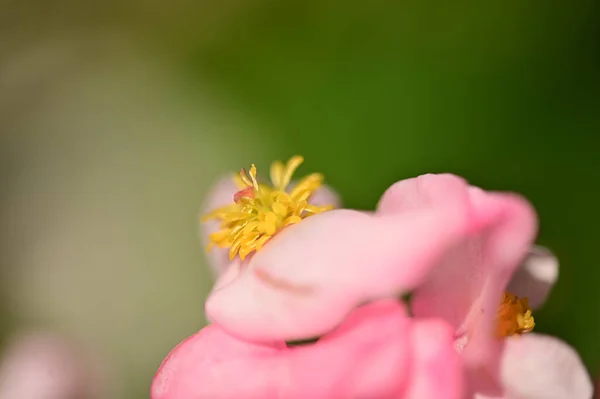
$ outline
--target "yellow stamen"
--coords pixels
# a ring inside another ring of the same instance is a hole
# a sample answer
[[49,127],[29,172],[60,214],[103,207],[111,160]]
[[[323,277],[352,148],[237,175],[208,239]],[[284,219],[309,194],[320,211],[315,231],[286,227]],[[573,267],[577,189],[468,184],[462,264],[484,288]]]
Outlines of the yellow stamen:
[[498,310],[498,315],[497,332],[500,337],[505,337],[516,334],[526,333],[532,331],[535,325],[534,319],[526,297],[520,298],[508,292],[505,291],[502,302]]
[[294,173],[303,162],[303,157],[294,155],[285,165],[279,161],[272,163],[270,170],[271,185],[258,183],[256,166],[252,164],[248,173],[244,169],[233,178],[240,191],[235,195],[233,203],[212,211],[203,217],[202,221],[216,219],[221,221],[221,229],[209,237],[210,241],[207,251],[216,246],[220,248],[229,248],[229,255],[232,260],[237,254],[242,260],[251,253],[259,250],[279,231],[286,226],[297,223],[309,216],[332,209],[334,206],[316,206],[308,204],[308,199],[322,184],[324,177],[320,174],[312,174],[300,180],[296,186],[289,192],[287,190]]

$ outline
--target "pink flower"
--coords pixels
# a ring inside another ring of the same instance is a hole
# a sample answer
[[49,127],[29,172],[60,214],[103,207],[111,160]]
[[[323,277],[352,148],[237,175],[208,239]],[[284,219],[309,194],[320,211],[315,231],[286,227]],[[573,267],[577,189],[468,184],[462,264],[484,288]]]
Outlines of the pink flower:
[[[216,322],[185,341],[173,350],[160,367],[152,386],[152,399],[215,398],[259,398],[263,399],[328,398],[418,399],[462,398],[463,378],[460,358],[453,347],[453,330],[442,320],[415,320],[408,317],[403,305],[395,299],[381,299],[365,305],[353,301],[347,302],[347,311],[326,322],[329,327],[315,330],[315,334],[291,330],[286,334],[263,335],[270,330],[269,320],[254,320],[251,331],[243,324],[239,330],[222,327],[235,319]],[[226,208],[224,231],[215,233],[220,227],[214,223],[205,225],[209,231],[202,231],[204,241],[214,240],[220,243],[227,238],[226,232],[239,233],[241,227],[253,223],[244,233],[257,241],[267,234],[269,239],[283,226],[289,226],[274,236],[275,241],[291,227],[283,221],[291,217],[306,215],[279,212],[279,222],[271,215],[260,214],[266,205],[277,212],[277,205],[270,204],[271,200],[286,203],[287,198],[276,193],[257,193],[258,188],[254,185],[256,191],[222,182],[208,199],[208,209],[247,197],[245,210],[252,215],[238,224],[230,224],[229,212],[242,219],[242,206]],[[214,270],[220,276],[213,292],[224,289],[243,274],[251,272],[259,284],[282,295],[305,300],[316,294],[311,287],[293,284],[252,267],[251,263],[274,244],[270,242],[243,260],[232,254],[228,246],[213,253]],[[320,201],[338,201],[332,191],[319,185],[310,194],[311,206],[326,205]],[[339,218],[356,218],[360,222],[371,217],[363,213],[348,211],[333,211],[318,215],[333,223]],[[318,307],[324,306],[323,313],[333,315],[327,309],[328,299],[318,297],[312,303],[312,317],[320,318]],[[298,338],[309,338],[314,335],[321,336],[314,344],[289,347],[285,342]],[[292,188],[290,209],[296,209],[298,204],[305,209],[317,209],[302,204],[302,196]],[[404,276],[397,277],[396,281],[411,288],[416,275],[408,269]],[[237,234],[238,241],[231,240],[227,243],[237,249],[255,248]],[[380,234],[380,227],[392,229],[390,222],[379,221],[372,227],[372,232]],[[274,222],[276,226],[259,226],[263,221]],[[293,319],[294,309],[290,308],[286,318]],[[288,326],[273,325],[280,332]],[[311,218],[301,223],[290,223],[299,226],[310,222]],[[308,320],[303,320],[304,327],[312,323]],[[296,187],[306,186],[303,179]],[[259,203],[253,203],[258,196],[263,200]],[[278,309],[284,310],[285,304],[281,302]],[[241,307],[235,314],[244,315]],[[266,299],[256,298],[259,304]],[[248,296],[245,302],[254,302]],[[320,254],[313,253],[316,261]],[[242,246],[234,246],[243,240]]]
[[[207,316],[229,333],[250,341],[263,342],[300,339],[325,334],[333,329],[359,304],[380,298],[393,296],[415,289],[411,310],[416,317],[440,317],[453,325],[464,364],[469,371],[471,393],[524,398],[566,397],[586,398],[591,396],[591,383],[577,354],[567,345],[556,339],[535,334],[498,338],[498,313],[502,296],[515,274],[517,278],[511,285],[527,294],[530,288],[533,302],[540,302],[555,280],[552,263],[545,265],[547,276],[538,275],[537,284],[524,284],[526,277],[536,282],[535,267],[528,261],[519,269],[535,238],[537,222],[534,211],[525,199],[515,195],[485,192],[452,175],[427,175],[397,183],[386,192],[374,214],[345,210],[336,210],[319,214],[280,232],[260,251],[246,261],[234,260],[218,281],[206,303]],[[515,319],[526,315],[513,313]]]
[[[498,299],[506,289],[520,297],[529,297],[531,306],[536,308],[542,305],[558,276],[558,260],[548,251],[539,247],[526,251],[535,233],[535,219],[531,210],[524,200],[504,194],[486,192],[476,187],[463,187],[470,205],[472,222],[479,227],[446,255],[444,261],[434,268],[424,283],[415,290],[412,301],[412,312],[415,317],[441,317],[453,325],[457,333],[457,346],[469,371],[470,390],[480,399],[486,396],[512,398],[591,398],[592,390],[591,381],[578,355],[570,346],[555,338],[538,334],[516,335],[508,333],[498,321]],[[439,190],[447,177],[429,175],[400,182],[388,189],[378,205],[378,213],[391,215],[429,207],[437,201],[445,201],[443,190]],[[507,337],[498,340],[498,333]]]
[[[218,232],[210,234],[210,241],[230,251],[213,257],[219,277],[207,301],[206,312],[223,344],[234,345],[245,357],[233,350],[193,371],[189,363],[209,352],[208,338],[201,333],[193,339],[199,349],[177,348],[158,374],[154,399],[179,399],[167,392],[193,392],[199,380],[205,381],[217,362],[220,375],[229,380],[248,371],[261,377],[259,388],[247,381],[244,393],[257,392],[257,397],[295,397],[299,387],[309,389],[321,362],[340,360],[328,353],[334,343],[352,358],[362,359],[375,349],[361,351],[338,331],[359,330],[370,322],[366,316],[378,302],[412,291],[411,312],[415,317],[411,322],[402,314],[398,316],[404,328],[396,328],[398,340],[411,335],[409,331],[426,321],[440,326],[440,319],[452,326],[452,343],[468,376],[467,398],[591,398],[591,382],[575,350],[555,338],[534,334],[520,335],[533,330],[534,322],[528,302],[513,295],[529,295],[533,306],[541,305],[557,277],[557,262],[551,254],[537,247],[531,251],[538,222],[529,203],[518,195],[486,192],[453,175],[427,175],[397,183],[387,190],[374,213],[340,209],[323,212],[305,202],[323,189],[318,178],[298,184],[311,190],[282,193],[290,179],[278,190],[264,189],[255,180],[255,168],[235,196],[236,203],[211,214],[223,221]],[[314,392],[312,397],[363,397],[350,389],[357,376],[348,380],[343,376],[382,371],[377,359],[366,369],[358,362],[340,370],[332,365],[320,380],[324,387],[337,386]],[[414,378],[432,381],[427,371],[419,372],[419,346],[403,346],[409,362],[397,356],[394,371],[404,389],[384,390],[389,395],[365,397],[411,397],[407,390]],[[447,370],[454,390],[439,392],[430,397],[450,397],[460,391],[459,374],[443,345],[436,348],[442,354],[437,365]],[[302,385],[273,382],[270,370],[292,371]],[[286,348],[284,342],[321,336],[316,345],[299,348]],[[222,385],[207,383],[213,393],[228,392]],[[219,189],[231,199],[235,189],[222,184]],[[363,342],[376,342],[377,336],[355,334]],[[379,385],[367,384],[370,390],[358,392],[384,392]],[[222,196],[220,192],[211,197],[214,206]],[[384,318],[377,318],[384,332]],[[434,333],[420,333],[424,340]],[[364,318],[354,316],[360,311]],[[214,230],[219,225],[207,225]],[[303,358],[305,363],[292,359]]]

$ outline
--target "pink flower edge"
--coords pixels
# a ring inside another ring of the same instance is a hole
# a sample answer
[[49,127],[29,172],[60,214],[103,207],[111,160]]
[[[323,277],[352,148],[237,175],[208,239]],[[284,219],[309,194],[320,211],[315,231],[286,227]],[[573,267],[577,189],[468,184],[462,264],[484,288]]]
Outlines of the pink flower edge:
[[445,323],[433,320],[414,321],[406,317],[403,307],[397,301],[381,301],[357,308],[337,329],[322,337],[317,343],[289,348],[281,342],[268,345],[256,345],[233,337],[215,325],[208,326],[176,347],[163,362],[153,382],[151,393],[151,399],[227,399],[231,398],[290,399],[310,397],[316,399],[394,398],[421,399],[460,399],[463,393],[463,380],[459,356],[452,348],[452,331]]

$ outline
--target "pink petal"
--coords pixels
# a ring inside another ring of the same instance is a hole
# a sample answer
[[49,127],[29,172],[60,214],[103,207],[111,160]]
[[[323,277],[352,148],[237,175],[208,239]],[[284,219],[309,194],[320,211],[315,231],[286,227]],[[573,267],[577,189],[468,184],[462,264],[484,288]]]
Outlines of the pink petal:
[[254,255],[246,269],[233,281],[212,292],[206,304],[207,317],[233,334],[251,340],[294,340],[320,335],[336,327],[355,306],[368,300],[389,296],[408,291],[417,286],[448,250],[464,237],[469,227],[466,184],[461,179],[453,178],[447,188],[445,202],[436,207],[386,216],[371,215],[349,210],[336,210],[313,216],[296,225],[290,226],[276,236],[259,252]]
[[[233,203],[233,198],[235,194],[239,189],[234,182],[232,176],[225,176],[217,181],[217,182],[211,189],[200,209],[201,216],[217,208]],[[332,205],[337,208],[341,205],[340,199],[336,192],[331,187],[323,186],[315,191],[309,199],[309,203],[319,206]],[[219,248],[215,247],[208,253],[209,263],[215,276],[219,276],[230,264],[227,248]],[[209,242],[208,237],[213,233],[218,231],[220,222],[215,220],[200,223],[200,235],[201,243],[205,248]],[[293,187],[293,181],[290,187]]]
[[[435,268],[427,282],[417,289],[413,297],[413,311],[416,317],[442,317],[457,328],[457,335],[466,334],[467,340],[463,355],[464,362],[474,371],[481,371],[482,366],[488,375],[493,379],[496,374],[497,361],[501,348],[501,341],[495,337],[496,314],[501,297],[511,277],[530,247],[536,232],[536,219],[533,209],[524,199],[513,195],[493,193],[488,193],[476,188],[470,188],[469,192],[473,211],[472,234],[468,236],[446,256],[445,261]],[[484,383],[479,374],[475,382]]]
[[474,399],[511,399],[509,398],[508,398],[503,395],[496,395],[492,396],[476,393],[467,397],[471,397]]
[[[200,211],[200,217],[217,208],[233,203],[233,197],[235,193],[239,191],[231,175],[220,178],[209,192],[202,205]],[[228,253],[228,249],[214,247],[207,255],[211,269],[216,277],[220,274],[229,266],[230,262]],[[210,234],[217,232],[220,226],[220,222],[216,220],[200,223],[200,237],[201,243],[204,249],[209,243],[209,238]]]
[[0,399],[59,399],[96,397],[102,389],[99,376],[72,344],[60,337],[48,333],[40,332],[23,335],[10,344],[2,359],[0,366]]
[[[318,206],[328,206],[330,205],[337,209],[342,206],[342,202],[340,197],[338,193],[331,187],[327,185],[323,185],[318,189],[309,197],[308,202],[313,205]],[[288,187],[287,191],[290,192],[296,185],[297,181],[292,181]]]
[[502,359],[501,376],[505,391],[505,397],[509,399],[563,399],[567,398],[578,399],[590,399],[593,394],[593,384],[577,352],[571,347],[559,339],[549,336],[537,334],[525,334],[527,335],[509,337],[506,342],[504,354]]
[[453,339],[454,331],[450,326],[439,320],[422,320],[413,324],[411,347],[413,351],[413,362],[411,370],[413,377],[407,390],[401,398],[408,399],[438,398],[451,399],[459,399],[463,397],[464,391],[464,382],[459,354],[453,349]]
[[513,277],[509,285],[508,290],[512,293],[520,297],[528,297],[530,306],[535,309],[541,307],[546,300],[551,290],[558,278],[559,265],[558,260],[547,248],[536,246],[529,251],[527,257]]
[[287,351],[283,342],[273,346],[259,346],[235,339],[224,332],[217,326],[211,325],[179,344],[163,361],[152,383],[151,399],[232,399],[237,397],[252,399],[277,399],[278,384],[288,373],[286,366],[281,360],[281,351]]
[[363,306],[351,313],[338,329],[320,339],[315,345],[293,348],[291,357],[293,386],[288,395],[283,395],[282,398],[347,399],[361,398],[396,399],[404,388],[409,373],[411,320],[405,317],[404,309],[396,300],[387,300]]
[[[260,346],[241,341],[225,333],[216,326],[210,326],[182,343],[165,359],[153,381],[151,399],[235,399],[239,398],[284,399],[349,399],[364,398],[393,399],[401,397],[407,386],[411,386],[411,391],[428,394],[420,399],[457,398],[460,392],[460,367],[457,354],[451,351],[451,330],[436,323],[421,323],[413,329],[411,319],[406,318],[404,309],[397,301],[381,301],[358,308],[334,331],[320,339],[316,344],[289,348],[281,346]],[[422,386],[426,377],[415,373],[410,362],[414,358],[420,372],[431,373],[429,382],[439,383],[439,390]],[[417,350],[414,356],[410,354],[416,344]]]
[[229,266],[223,270],[213,286],[213,290],[217,290],[228,285],[233,281],[238,278],[243,269],[247,267],[250,258],[246,258],[243,262],[237,257],[231,261]]
[[381,198],[377,206],[377,212],[380,214],[395,214],[428,208],[439,207],[444,207],[450,209],[459,202],[468,201],[465,197],[466,193],[462,191],[467,189],[466,183],[459,177],[449,174],[425,174],[417,177],[399,181],[388,188]]

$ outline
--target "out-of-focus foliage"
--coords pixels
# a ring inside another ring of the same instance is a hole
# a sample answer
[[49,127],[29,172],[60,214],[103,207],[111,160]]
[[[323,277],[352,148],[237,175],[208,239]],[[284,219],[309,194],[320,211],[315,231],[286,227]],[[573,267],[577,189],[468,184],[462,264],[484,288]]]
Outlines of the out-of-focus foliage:
[[598,149],[600,145],[600,8],[595,0],[475,2],[260,1],[85,2],[65,1],[0,3],[0,157],[3,296],[0,327],[8,331],[29,323],[59,327],[104,350],[116,379],[125,382],[122,398],[146,397],[150,378],[168,349],[202,324],[202,301],[211,282],[202,270],[202,253],[195,236],[196,210],[209,182],[226,169],[243,167],[252,161],[262,168],[275,157],[285,159],[296,152],[305,156],[307,170],[324,172],[329,183],[340,191],[348,207],[373,208],[381,192],[393,181],[427,172],[454,172],[485,188],[520,191],[534,203],[541,219],[540,243],[552,248],[561,260],[561,276],[547,306],[536,315],[537,330],[561,336],[578,348],[594,375],[600,367],[600,323],[596,320],[600,274],[595,252],[600,236],[600,190]]
[[[13,111],[4,120],[1,152],[3,164],[2,199],[0,210],[2,297],[0,326],[7,333],[46,329],[80,340],[92,359],[108,372],[109,399],[148,397],[149,384],[162,359],[177,342],[198,330],[205,322],[202,303],[211,283],[198,237],[199,205],[213,179],[227,170],[252,161],[252,154],[262,158],[270,145],[255,145],[262,138],[250,120],[228,110],[226,104],[198,85],[193,92],[177,78],[176,70],[138,53],[129,46],[109,40],[94,44],[94,50],[106,58],[88,53],[71,40],[48,40],[43,46],[23,49],[20,58],[12,57],[13,67],[4,69],[19,96],[4,100]],[[44,65],[56,64],[60,76],[31,64],[32,58]],[[29,87],[21,81],[30,82],[33,75],[43,80]],[[31,91],[26,95],[16,88]]]

